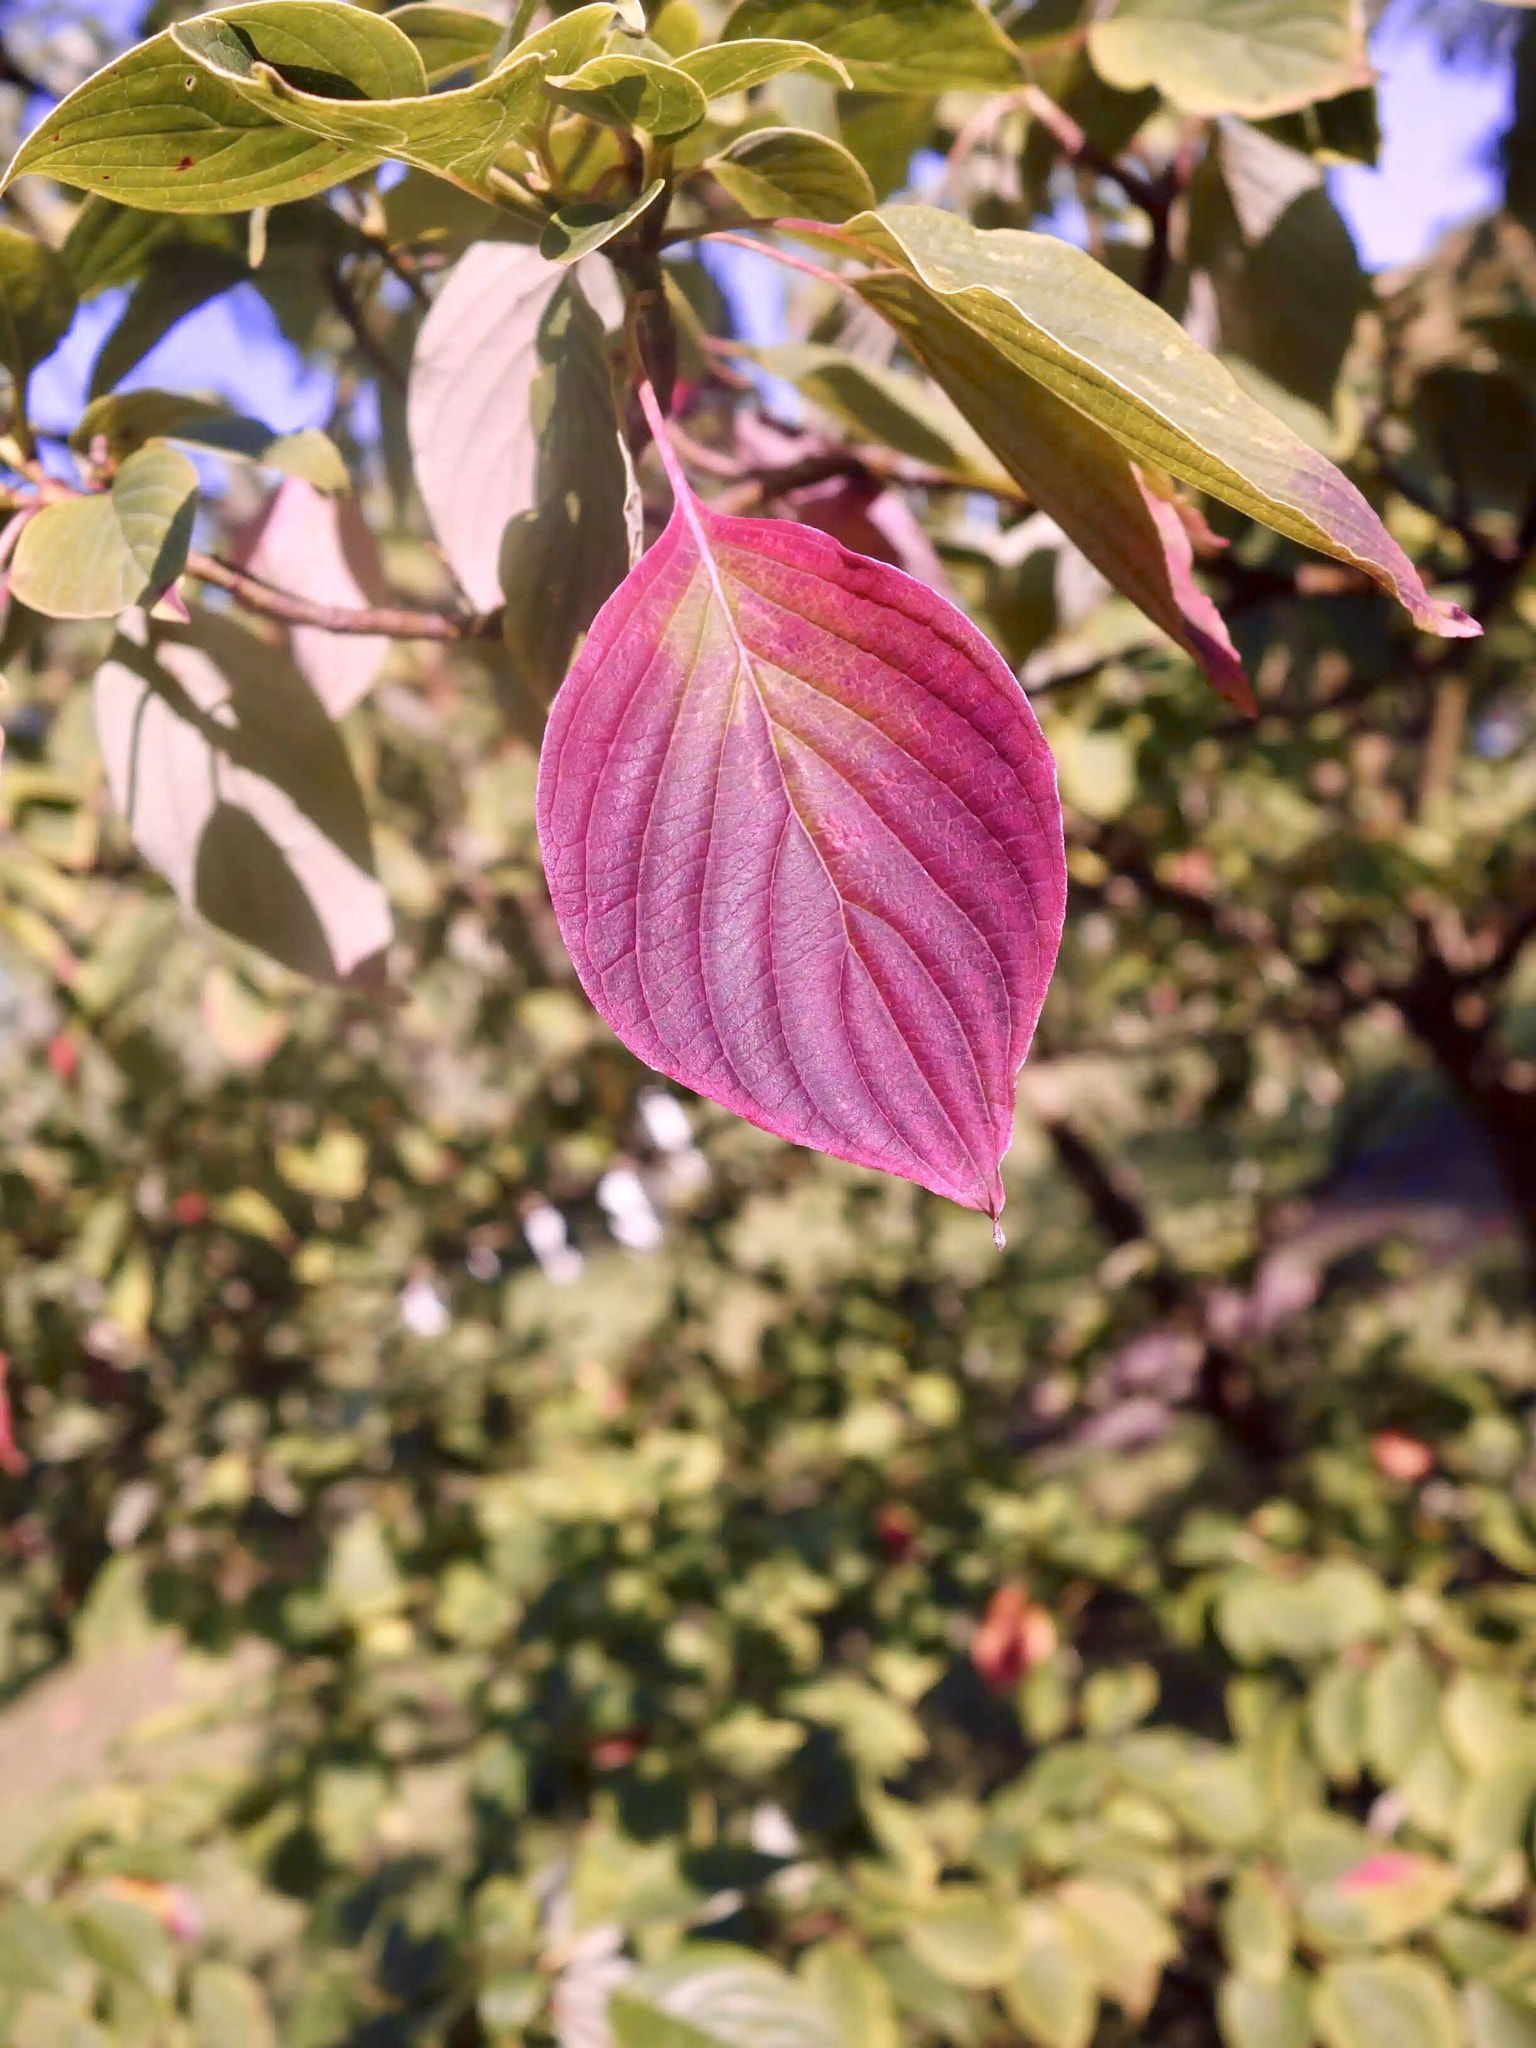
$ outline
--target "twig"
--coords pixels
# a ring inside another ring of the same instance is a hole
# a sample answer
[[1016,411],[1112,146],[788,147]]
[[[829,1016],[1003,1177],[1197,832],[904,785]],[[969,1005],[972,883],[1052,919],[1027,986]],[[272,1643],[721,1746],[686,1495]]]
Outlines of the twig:
[[500,611],[479,615],[457,615],[385,606],[352,608],[323,604],[278,589],[217,557],[194,549],[187,558],[187,573],[207,584],[226,591],[246,610],[292,625],[314,627],[331,633],[441,642],[457,642],[499,638],[502,629]]
[[407,387],[407,374],[371,330],[363,310],[342,275],[338,265],[325,266],[324,278],[331,301],[351,332],[360,352],[396,388],[402,391]]

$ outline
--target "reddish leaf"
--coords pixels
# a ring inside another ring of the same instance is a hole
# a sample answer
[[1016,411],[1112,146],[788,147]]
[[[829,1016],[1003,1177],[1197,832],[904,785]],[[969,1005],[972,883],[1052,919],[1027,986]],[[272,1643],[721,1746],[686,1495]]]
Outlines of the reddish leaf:
[[998,1165],[1011,1136],[1015,1077],[1029,1046],[1059,946],[1066,872],[1053,763],[1025,697],[1003,660],[963,615],[925,586],[802,525],[721,517],[695,499],[671,454],[647,387],[642,389],[678,501],[668,529],[601,611],[551,713],[540,773],[537,816],[554,908],[584,989],[621,1039],[653,1067],[782,1137],[908,1178],[996,1218],[1004,1200]]
[[1057,1649],[1058,1637],[1054,1621],[1045,1607],[1029,1600],[1022,1586],[1007,1582],[996,1590],[972,1642],[971,1655],[974,1666],[988,1686],[999,1691],[1010,1690],[1025,1672],[1046,1661]]
[[[286,592],[317,604],[358,610],[387,600],[374,538],[354,498],[325,496],[302,478],[289,478],[279,487],[237,543],[237,560],[252,574]],[[339,719],[367,694],[391,648],[388,639],[372,635],[334,633],[303,625],[291,630],[290,641],[295,661],[332,717]]]

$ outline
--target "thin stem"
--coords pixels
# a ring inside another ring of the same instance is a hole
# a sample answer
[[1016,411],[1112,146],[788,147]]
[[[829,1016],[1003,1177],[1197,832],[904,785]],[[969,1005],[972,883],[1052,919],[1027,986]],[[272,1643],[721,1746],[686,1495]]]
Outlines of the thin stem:
[[679,503],[685,502],[692,494],[681,460],[672,443],[666,420],[649,377],[641,366],[637,371],[636,396],[669,482]]
[[331,633],[448,642],[500,637],[500,614],[458,615],[418,611],[394,607],[342,607],[318,603],[278,589],[215,556],[194,550],[187,557],[187,572],[204,583],[228,592],[244,609],[292,625],[315,627]]
[[797,256],[768,243],[754,240],[745,235],[726,229],[702,229],[695,238],[728,243],[768,257],[786,267],[795,269],[841,291],[851,291],[851,281],[804,258]]

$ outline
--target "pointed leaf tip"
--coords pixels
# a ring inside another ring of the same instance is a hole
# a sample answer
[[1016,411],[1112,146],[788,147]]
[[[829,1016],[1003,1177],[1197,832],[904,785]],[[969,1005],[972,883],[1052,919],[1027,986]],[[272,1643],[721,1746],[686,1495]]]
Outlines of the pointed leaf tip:
[[662,440],[678,501],[668,529],[604,607],[554,704],[541,760],[537,819],[555,913],[584,989],[625,1045],[659,1071],[784,1138],[902,1176],[996,1218],[1004,1202],[998,1165],[1012,1134],[1015,1077],[1029,1046],[1057,954],[1065,905],[1065,861],[1053,762],[1026,698],[1003,660],[963,615],[927,586],[801,525],[723,517],[696,500]]

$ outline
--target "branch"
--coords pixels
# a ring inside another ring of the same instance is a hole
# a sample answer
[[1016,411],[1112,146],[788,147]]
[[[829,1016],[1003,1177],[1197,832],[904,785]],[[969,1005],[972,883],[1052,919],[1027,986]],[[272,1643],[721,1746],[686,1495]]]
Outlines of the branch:
[[292,625],[314,627],[331,633],[450,643],[499,638],[503,629],[500,610],[478,616],[429,612],[387,606],[355,608],[321,604],[278,589],[218,557],[195,550],[188,555],[187,572],[200,581],[228,592],[244,609]]
[[407,374],[369,327],[364,311],[342,275],[339,266],[332,264],[324,267],[324,280],[333,305],[351,332],[360,353],[389,382],[402,392],[407,386]]

